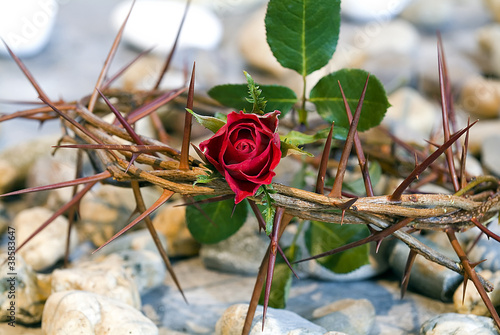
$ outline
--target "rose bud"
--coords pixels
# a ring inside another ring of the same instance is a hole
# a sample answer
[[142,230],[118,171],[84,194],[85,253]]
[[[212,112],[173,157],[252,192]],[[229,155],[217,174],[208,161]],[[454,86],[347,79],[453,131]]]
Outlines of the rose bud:
[[277,133],[278,119],[280,112],[276,110],[262,116],[240,112],[232,112],[228,114],[227,123],[222,127],[209,139],[200,143],[200,148],[204,153],[208,161],[223,175],[230,187],[236,195],[235,203],[241,202],[244,198],[254,195],[260,185],[269,185],[275,175],[273,171],[281,159],[280,142],[279,134]]

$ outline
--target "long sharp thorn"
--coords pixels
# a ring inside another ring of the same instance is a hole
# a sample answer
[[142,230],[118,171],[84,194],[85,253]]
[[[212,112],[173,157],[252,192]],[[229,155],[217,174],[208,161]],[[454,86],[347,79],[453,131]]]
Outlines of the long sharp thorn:
[[148,49],[143,51],[138,55],[131,61],[120,69],[117,73],[110,78],[105,81],[101,86],[100,90],[105,90],[118,78],[128,69],[141,58],[146,55],[150,53],[154,48],[155,47],[151,47]]
[[97,143],[103,144],[102,143],[102,141],[80,124],[61,111],[54,105],[48,100],[47,100],[42,96],[38,97],[60,116],[77,128],[83,133],[91,138]]
[[470,222],[471,221],[475,225],[484,233],[490,238],[490,237],[497,241],[498,242],[500,242],[500,236],[494,233],[486,227],[479,222],[476,218],[471,218]]
[[475,122],[469,125],[457,133],[456,132],[453,136],[430,155],[418,166],[414,169],[410,175],[399,185],[390,197],[390,201],[399,201],[404,190],[415,180],[417,176],[421,173],[433,162],[449,147],[461,136],[477,122],[476,120]]
[[463,288],[462,305],[463,305],[465,301],[466,290],[469,278],[468,274],[466,273],[464,273],[463,278],[464,276],[463,284]]
[[[64,267],[68,267],[69,263],[70,245],[72,228],[76,215],[79,214],[79,207],[80,201],[75,204],[69,209],[68,218],[68,229],[66,237],[66,244],[64,260]],[[75,179],[81,178],[82,172],[82,151],[78,149],[77,153]],[[73,185],[72,198],[77,194],[78,190],[78,185]]]
[[455,231],[451,229],[447,229],[446,233],[451,244],[455,252],[459,258],[463,269],[464,277],[466,273],[469,279],[471,279],[482,299],[487,308],[491,315],[497,327],[500,328],[500,318],[495,308],[480,280],[478,275],[474,269],[470,264],[468,259],[456,237]]
[[[365,189],[367,196],[373,196],[374,194],[368,167],[364,154],[358,132],[356,129],[354,136],[354,144],[355,148],[362,174],[365,186]],[[339,85],[344,104],[346,112],[349,123],[352,123],[352,119],[353,119],[351,111],[343,90],[339,82]]]
[[[260,232],[265,229],[266,224],[262,216],[262,214],[257,206],[254,201],[249,200],[249,203],[257,219],[259,226],[259,232]],[[294,275],[297,279],[300,279],[296,272],[294,270],[291,264],[281,248],[278,243],[278,251],[285,262]],[[271,238],[271,236],[268,237]]]
[[37,92],[39,96],[43,98],[45,100],[50,102],[51,100],[41,88],[39,84],[37,82],[24,64],[14,53],[3,39],[1,39],[9,53],[16,63],[21,70],[28,79]]
[[269,257],[271,248],[270,244],[263,258],[257,275],[249,305],[246,315],[242,331],[242,335],[248,335],[254,318],[255,313],[264,284],[266,274],[266,270],[268,266],[269,262]]
[[393,225],[388,227],[381,231],[378,231],[360,240],[349,243],[337,248],[330,250],[326,252],[293,262],[294,264],[331,255],[345,251],[353,248],[373,241],[377,241],[381,240],[409,224],[414,218],[406,218]]
[[[438,63],[440,90],[442,110],[442,117],[444,140],[445,142],[449,140],[450,136],[449,123],[448,117],[449,105],[447,89],[446,90],[447,83],[445,79],[443,59],[443,53],[441,40],[439,35],[438,52]],[[454,164],[453,154],[451,146],[445,150],[445,154],[448,165],[449,171],[453,186],[456,193],[460,188]]]
[[[264,280],[266,273],[266,269],[268,266],[271,247],[271,243],[267,250],[261,263],[250,302],[247,314],[246,315],[242,331],[242,335],[247,335],[250,331],[250,330],[255,313],[264,284]],[[278,241],[282,234],[284,230],[293,217],[288,215],[285,215],[281,223],[280,229],[278,233]]]
[[129,18],[133,8],[135,4],[135,0],[133,0],[130,9],[115,38],[112,45],[99,76],[96,84],[89,101],[88,107],[87,109],[92,113],[97,101],[98,94],[97,89],[101,89],[109,68],[116,52],[125,28],[127,22]]
[[333,121],[323,150],[321,158],[320,164],[319,166],[315,192],[323,195],[324,191],[324,185],[329,156],[331,148],[332,137],[333,133],[334,123]]
[[[438,46],[440,50],[441,54],[442,65],[445,90],[446,95],[447,99],[448,115],[454,133],[457,131],[456,124],[456,118],[453,100],[452,92],[449,78],[444,49],[440,32],[438,30],[437,34],[438,40]],[[459,149],[458,143],[456,143],[456,150],[458,153]]]
[[148,216],[157,209],[163,204],[170,199],[174,192],[164,189],[162,194],[158,200],[149,208],[140,215],[133,221],[117,233],[106,242],[91,253],[95,253],[97,252],[114,240],[130,229],[141,221],[147,216]]
[[[168,256],[166,253],[161,241],[150,217],[146,216],[144,220],[156,246],[158,251],[164,262],[166,267],[174,282],[186,303],[188,303],[187,299],[182,289]],[[138,181],[132,181],[131,183],[135,199],[136,199],[137,208],[139,212],[145,212],[146,208],[140,189]]]
[[[466,185],[467,181],[466,164],[468,149],[469,135],[469,131],[467,131],[466,134],[463,146],[462,147],[461,165],[460,168],[460,186],[462,190]],[[470,116],[468,119],[468,126],[470,123]]]
[[279,241],[279,234],[280,226],[283,216],[285,209],[282,207],[278,207],[276,210],[273,227],[272,235],[269,252],[269,259],[267,272],[265,289],[264,296],[263,314],[262,325],[262,331],[264,331],[265,321],[269,300],[270,293],[276,260],[277,248]]
[[189,9],[191,0],[188,0],[186,4],[186,5],[181,22],[178,28],[177,34],[173,45],[167,58],[165,62],[159,77],[153,89],[153,90],[157,90],[162,82],[163,78],[169,67],[173,56],[175,52],[182,29]]
[[[189,147],[191,136],[192,118],[192,114],[185,110],[185,117],[183,138],[179,168],[181,170],[189,170]],[[193,108],[194,92],[195,65],[194,63],[193,66],[187,101],[186,108],[191,110]]]
[[163,105],[172,100],[187,90],[187,88],[177,89],[178,90],[169,91],[164,94],[153,100],[149,103],[129,113],[127,120],[129,124],[133,124],[139,120],[147,116]]
[[8,196],[17,195],[28,193],[35,192],[50,190],[61,188],[78,185],[91,182],[103,180],[107,178],[111,177],[111,173],[107,171],[102,172],[93,176],[80,178],[72,180],[49,185],[30,188],[20,190],[3,194],[0,197],[4,197]]
[[96,89],[99,94],[111,110],[115,115],[120,123],[124,128],[133,140],[135,144],[142,145],[144,144],[140,137],[139,136],[127,121],[102,92],[98,89]]
[[[354,141],[354,137],[359,120],[370,76],[368,75],[360,98],[352,121],[349,130],[344,147],[338,167],[337,172],[332,190],[329,195],[330,197],[341,198],[342,182],[343,184],[344,175],[347,167],[347,163],[352,147]],[[339,87],[341,87],[340,82],[339,83]]]
[[407,290],[408,285],[412,266],[417,255],[417,251],[416,253],[413,249],[410,249],[410,250],[407,261],[405,267],[402,280],[401,283],[401,290],[400,294],[402,300]]

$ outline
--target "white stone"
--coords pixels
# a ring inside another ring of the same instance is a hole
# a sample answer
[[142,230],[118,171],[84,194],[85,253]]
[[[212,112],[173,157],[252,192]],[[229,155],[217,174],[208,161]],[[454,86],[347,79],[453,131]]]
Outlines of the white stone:
[[438,1],[432,0],[415,0],[402,12],[401,16],[411,22],[421,27],[428,29],[437,29],[442,28],[448,24],[453,18],[454,0],[442,0]]
[[[249,334],[252,335],[317,335],[322,335],[327,332],[325,329],[311,322],[292,312],[273,308],[268,308],[266,316],[264,331],[262,331],[262,306],[258,306],[255,315]],[[216,324],[215,335],[240,335],[248,309],[248,304],[233,305],[226,309],[222,316]]]
[[[40,322],[42,315],[44,302],[50,294],[50,278],[45,275],[37,275],[18,253],[15,256],[15,261],[14,270],[10,269],[11,263],[3,263],[8,256],[7,252],[0,255],[0,259],[3,264],[0,268],[1,272],[0,299],[0,321],[5,322],[11,322],[11,303],[14,302],[14,307],[15,324],[19,323],[24,324],[34,324]],[[8,274],[13,272],[17,275],[14,276]]]
[[341,10],[343,14],[355,20],[365,21],[376,20],[389,20],[396,16],[414,0],[343,0],[341,3]]
[[259,233],[258,223],[254,216],[250,215],[244,224],[235,234],[224,240],[215,244],[203,245],[200,250],[200,255],[203,262],[208,268],[215,269],[220,271],[244,274],[250,275],[257,274],[261,261],[264,256],[270,241],[268,237],[263,233]]
[[314,319],[311,321],[329,330],[339,331],[351,335],[360,335],[369,334],[372,327],[375,321],[375,308],[369,300],[365,299],[361,299],[357,300],[353,299],[342,299],[325,306],[319,308],[313,311],[312,315]]
[[[185,1],[164,1],[146,0],[136,2],[124,32],[123,39],[141,50],[156,46],[153,52],[165,54],[171,50],[185,9]],[[212,50],[217,47],[222,37],[223,29],[220,21],[208,8],[191,3],[179,40],[177,49],[195,48]],[[130,8],[131,1],[126,1],[121,3],[114,9],[111,20],[116,30],[120,28]]]
[[499,334],[494,325],[493,319],[489,318],[472,315],[467,315],[451,313],[438,315],[430,319],[423,324],[420,331],[420,335],[465,335],[469,334],[480,335],[494,335]]
[[[53,265],[64,256],[65,252],[68,228],[68,220],[63,216],[59,216],[41,231],[20,250],[19,254],[23,256],[25,260],[34,270],[38,271]],[[15,216],[13,224],[16,230],[16,237],[21,244],[55,213],[43,207],[34,207],[22,211]],[[76,230],[72,228],[70,244],[70,251],[76,246],[78,239]]]
[[147,318],[139,311],[129,305],[117,300],[94,293],[75,290],[54,293],[50,296],[45,305],[42,322],[42,330],[43,334],[57,335],[70,334],[118,335],[129,334],[140,335],[149,334],[154,335],[158,334],[158,330],[152,321]]
[[[27,57],[36,55],[46,46],[51,37],[58,9],[58,1],[54,0],[26,0],[21,2],[17,1],[2,1],[0,4],[0,36],[17,56],[22,57]],[[8,52],[3,43],[0,43],[0,55],[8,56]]]
[[418,31],[413,25],[402,19],[396,19],[392,21],[379,23],[368,23],[358,29],[353,37],[353,44],[359,48],[365,47],[366,54],[370,57],[388,57],[393,54],[401,54],[410,57],[416,52],[419,46],[420,38]]
[[121,301],[138,309],[142,306],[137,285],[130,272],[125,269],[122,258],[116,254],[111,257],[108,257],[99,262],[93,261],[88,261],[77,264],[72,268],[55,270],[52,275],[52,292],[59,292],[71,290],[82,290],[91,292]]
[[155,252],[147,250],[124,250],[109,256],[106,258],[116,259],[115,256],[121,257],[123,265],[126,270],[134,280],[141,295],[159,286],[164,282],[166,275],[166,269],[162,259],[159,255],[157,251]]

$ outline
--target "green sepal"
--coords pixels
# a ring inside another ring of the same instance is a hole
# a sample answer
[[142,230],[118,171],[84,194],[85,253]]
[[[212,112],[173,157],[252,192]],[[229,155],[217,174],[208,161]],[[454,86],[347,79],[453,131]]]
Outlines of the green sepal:
[[201,125],[215,133],[227,123],[218,118],[209,116],[200,115],[196,113],[190,109],[186,108],[186,112],[187,111],[192,114]]

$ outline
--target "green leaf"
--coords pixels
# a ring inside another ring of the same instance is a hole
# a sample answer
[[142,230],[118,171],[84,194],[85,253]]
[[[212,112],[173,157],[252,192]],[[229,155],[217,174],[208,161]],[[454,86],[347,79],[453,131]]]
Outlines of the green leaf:
[[[269,303],[268,306],[274,308],[286,308],[286,302],[288,298],[292,282],[292,278],[293,274],[283,259],[279,254],[276,258],[276,260],[269,299]],[[294,248],[291,247],[284,250],[284,252],[290,262],[293,262],[297,257],[293,252],[294,250],[296,255],[298,248],[294,247]],[[262,289],[261,294],[259,301],[260,306],[264,304],[264,300],[265,284]]]
[[[352,225],[344,224],[344,225],[320,222],[315,221],[311,221],[309,226],[305,233],[305,241],[307,249],[311,255],[319,254],[336,248],[368,236],[368,231],[366,227],[362,225]],[[351,272],[366,264],[369,264],[369,245],[367,244],[351,249],[347,250],[337,254],[317,259],[318,263],[324,267],[335,273],[342,274]]]
[[[291,131],[286,135],[280,135],[281,140],[294,145],[302,145],[316,142],[318,140],[328,138],[329,128],[324,129],[319,131],[312,135],[307,134],[297,131]],[[348,131],[344,128],[334,127],[333,138],[341,140],[345,140]]]
[[[343,69],[325,76],[319,81],[311,91],[309,100],[315,104],[318,112],[322,118],[330,123],[334,121],[336,127],[349,128],[349,123],[347,118],[343,100],[338,83],[339,80],[344,92],[352,113],[354,114],[366,80],[368,72],[358,69]],[[381,83],[375,76],[371,75],[369,81],[357,130],[364,131],[380,124],[385,115],[387,109],[390,105],[387,99],[386,93]]]
[[310,157],[314,157],[314,155],[308,152],[303,150],[296,145],[293,144],[285,141],[281,141],[280,148],[282,154],[282,158],[292,154],[299,155],[305,155]]
[[[223,105],[234,109],[238,111],[240,110],[253,111],[253,103],[250,103],[246,98],[248,95],[248,85],[244,84],[226,84],[224,85],[219,85],[212,88],[208,91],[208,95]],[[260,85],[260,89],[266,98],[267,102],[264,113],[276,111],[277,110],[281,111],[281,117],[290,111],[297,101],[297,95],[290,89],[288,87],[276,85]]]
[[[193,237],[201,243],[208,244],[216,243],[228,238],[239,230],[246,220],[248,211],[248,206],[245,200],[237,205],[233,214],[234,201],[232,198],[227,200],[209,203],[202,203],[195,205],[188,206],[186,209],[186,220],[187,226]],[[206,196],[196,196],[193,201],[197,201],[210,198]],[[203,213],[198,210],[196,206],[200,207]],[[207,215],[212,220],[208,221]]]
[[185,109],[194,116],[198,122],[208,129],[215,133],[227,123],[222,120],[214,117],[200,115],[191,110],[187,108]]
[[295,70],[304,77],[326,65],[330,60],[336,48],[339,34],[340,22],[340,0],[269,0],[265,21],[267,37],[267,41],[275,57],[282,66]]

